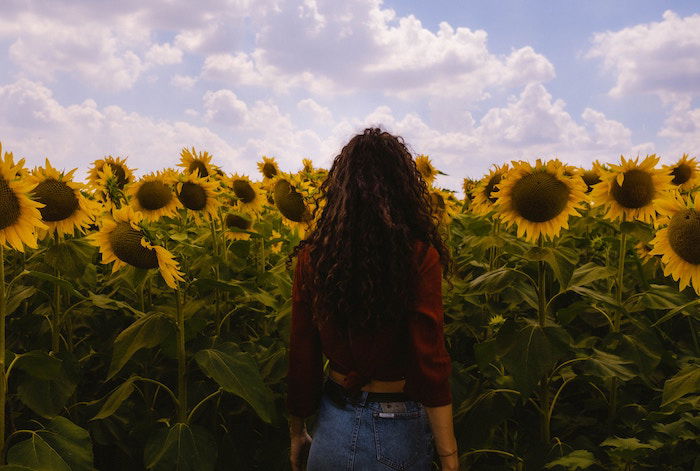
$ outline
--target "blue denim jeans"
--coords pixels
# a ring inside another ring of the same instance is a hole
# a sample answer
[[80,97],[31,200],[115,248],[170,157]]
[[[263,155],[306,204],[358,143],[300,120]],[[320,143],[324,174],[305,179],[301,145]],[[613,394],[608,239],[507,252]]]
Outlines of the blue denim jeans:
[[306,471],[332,471],[413,470],[428,471],[432,469],[433,446],[433,438],[426,412],[422,404],[414,401],[387,403],[367,401],[367,392],[362,392],[358,399],[350,399],[341,407],[333,401],[327,391],[324,391],[315,423],[311,432],[312,440]]

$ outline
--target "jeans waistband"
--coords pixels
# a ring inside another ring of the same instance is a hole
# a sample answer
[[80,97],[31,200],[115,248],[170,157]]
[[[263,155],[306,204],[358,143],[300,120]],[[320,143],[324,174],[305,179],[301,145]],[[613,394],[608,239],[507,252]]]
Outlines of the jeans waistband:
[[335,402],[342,407],[348,402],[358,403],[375,402],[403,402],[411,400],[404,392],[385,393],[361,391],[357,395],[353,395],[346,390],[343,386],[337,383],[329,377],[326,380],[324,388]]

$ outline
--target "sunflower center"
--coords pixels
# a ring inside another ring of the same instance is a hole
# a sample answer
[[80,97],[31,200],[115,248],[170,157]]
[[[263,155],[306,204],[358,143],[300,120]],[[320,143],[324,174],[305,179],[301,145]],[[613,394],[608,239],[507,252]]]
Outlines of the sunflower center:
[[167,185],[159,181],[148,181],[141,184],[141,185],[136,193],[136,197],[141,207],[147,210],[155,211],[164,207],[172,200],[172,191]]
[[629,208],[640,208],[650,203],[654,194],[654,187],[652,177],[648,172],[638,169],[631,169],[624,173],[623,183],[621,187],[614,179],[611,192],[617,202],[624,207]]
[[680,185],[685,183],[690,179],[692,172],[691,167],[685,164],[681,164],[672,169],[670,174],[673,175],[672,183],[676,185]]
[[591,170],[586,170],[588,171],[583,172],[582,177],[583,181],[587,184],[587,193],[592,191],[592,186],[600,182],[600,176],[595,172]]
[[120,189],[123,189],[124,185],[129,182],[128,181],[125,170],[121,165],[109,162],[110,167],[114,176],[115,176],[117,180],[117,184]]
[[252,221],[242,217],[240,215],[228,213],[225,219],[226,226],[229,228],[248,230],[250,228]]
[[178,198],[187,209],[200,211],[205,208],[207,200],[207,195],[205,189],[201,186],[193,182],[183,182]]
[[190,164],[188,168],[189,172],[193,174],[196,170],[197,172],[199,177],[207,177],[209,174],[206,168],[206,165],[200,160],[193,160]]
[[39,209],[43,220],[51,222],[61,221],[71,216],[79,207],[79,202],[74,190],[66,184],[53,178],[42,180],[33,190],[33,194],[37,197],[35,199],[46,206]]
[[547,172],[535,172],[522,177],[513,185],[511,198],[514,209],[524,218],[532,222],[546,222],[557,216],[567,205],[569,193],[569,188],[564,182]]
[[499,183],[502,177],[502,174],[495,174],[489,181],[484,190],[484,194],[488,200],[492,203],[496,202],[497,198],[491,196],[491,192],[494,191],[494,187]]
[[247,181],[243,180],[235,180],[233,183],[233,190],[236,196],[244,203],[249,203],[254,200],[256,195],[255,191],[251,185]]
[[142,234],[139,230],[134,230],[129,223],[121,221],[117,225],[109,235],[109,242],[114,253],[120,260],[135,267],[145,269],[155,268],[159,267],[156,251],[142,246],[141,243]]
[[670,245],[674,252],[681,258],[687,262],[695,265],[700,264],[700,214],[691,209],[678,212],[672,217],[668,227],[668,236]]
[[21,211],[19,200],[7,181],[4,178],[0,177],[0,230],[4,229],[14,224],[19,219]]
[[265,163],[262,168],[262,172],[265,177],[270,178],[274,177],[277,173],[277,171],[274,164],[266,163]]
[[306,211],[302,195],[294,190],[288,182],[284,180],[279,180],[275,185],[273,192],[274,192],[274,201],[279,210],[286,218],[296,222],[300,222],[304,220]]

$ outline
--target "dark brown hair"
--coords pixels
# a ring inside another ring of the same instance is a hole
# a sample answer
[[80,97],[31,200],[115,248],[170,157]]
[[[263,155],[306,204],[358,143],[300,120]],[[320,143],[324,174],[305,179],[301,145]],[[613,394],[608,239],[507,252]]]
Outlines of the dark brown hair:
[[[415,240],[421,240],[437,249],[446,277],[452,270],[450,256],[438,230],[437,217],[432,215],[428,188],[403,140],[377,128],[370,128],[353,137],[335,158],[326,178],[320,187],[315,201],[326,200],[321,215],[306,237],[295,247],[286,262],[289,270],[292,258],[305,246],[309,244],[309,274],[302,289],[312,295],[312,311],[317,322],[322,323],[330,320],[341,328],[354,330],[375,327],[400,320],[415,304],[417,265],[413,255]],[[311,220],[316,220],[316,209]]]

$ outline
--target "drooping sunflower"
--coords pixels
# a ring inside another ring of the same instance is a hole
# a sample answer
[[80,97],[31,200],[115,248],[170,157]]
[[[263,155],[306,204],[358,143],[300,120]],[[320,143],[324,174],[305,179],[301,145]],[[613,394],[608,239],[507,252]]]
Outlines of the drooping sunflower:
[[184,207],[188,209],[195,217],[198,222],[215,219],[217,218],[218,208],[222,205],[218,198],[219,186],[217,181],[204,177],[199,177],[192,173],[179,174],[176,186],[176,193],[177,197]]
[[108,155],[102,159],[94,160],[88,176],[88,185],[94,189],[100,188],[103,178],[100,174],[107,167],[110,169],[115,181],[116,186],[120,189],[124,189],[125,185],[132,183],[135,179],[132,171],[138,169],[130,169],[126,164],[126,158],[114,157]]
[[12,152],[3,152],[1,142],[0,144],[0,190],[0,245],[5,246],[9,245],[20,252],[24,252],[24,245],[33,248],[37,248],[36,229],[47,229],[47,227],[41,220],[40,208],[44,205],[31,199],[31,192],[35,184],[27,179],[19,179],[20,170],[23,166],[24,158],[15,164]]
[[206,177],[211,176],[216,173],[216,168],[211,163],[212,156],[207,151],[201,152],[197,152],[193,146],[192,149],[183,148],[181,152],[181,159],[178,166],[185,168],[185,173],[193,173],[200,177]]
[[493,164],[493,168],[478,182],[472,192],[473,198],[470,207],[471,211],[477,215],[486,216],[492,211],[497,209],[495,205],[496,200],[496,196],[494,192],[496,186],[507,172],[509,168],[508,162],[500,166]]
[[155,172],[145,175],[137,182],[128,186],[127,193],[130,199],[130,204],[134,210],[141,213],[144,218],[150,221],[154,221],[163,216],[174,216],[182,204],[173,190],[174,185],[177,179],[176,174],[170,170]]
[[252,231],[253,220],[248,214],[238,211],[236,212],[231,212],[227,213],[224,219],[225,227],[225,237],[230,240],[250,240],[250,234],[242,231]]
[[680,282],[679,287],[681,291],[690,283],[696,293],[700,296],[700,198],[696,195],[675,195],[661,203],[661,211],[662,215],[657,222],[659,226],[664,225],[668,226],[658,230],[650,243],[654,247],[648,254],[653,255],[660,255],[665,277],[671,275],[673,279]]
[[263,180],[261,183],[262,186],[267,189],[271,189],[273,181],[278,174],[280,173],[280,169],[274,157],[269,157],[262,155],[262,161],[257,163],[257,167],[263,176]]
[[245,175],[240,175],[235,172],[229,180],[229,185],[236,198],[236,208],[251,215],[258,215],[263,211],[266,200],[265,190],[257,183],[252,181]]
[[434,181],[437,174],[440,173],[433,165],[429,156],[425,155],[417,155],[414,160],[417,168],[419,172],[428,185],[432,185]]
[[568,177],[563,174],[567,168],[556,159],[544,163],[538,158],[534,167],[524,161],[511,161],[512,167],[501,179],[492,195],[496,197],[497,216],[509,226],[517,225],[517,237],[525,236],[526,240],[533,242],[541,235],[552,238],[560,234],[561,228],[568,228],[568,219],[570,215],[581,216],[576,209],[581,206],[585,195],[585,184],[579,176]]
[[592,201],[591,207],[605,207],[607,210],[604,217],[612,221],[620,218],[624,221],[640,220],[645,222],[652,223],[658,214],[654,207],[662,200],[668,198],[673,187],[671,181],[673,177],[662,169],[654,168],[660,158],[653,154],[646,157],[641,164],[637,164],[639,157],[627,160],[621,155],[621,165],[610,164],[611,170],[603,173],[600,182],[594,185],[590,195]]
[[91,234],[86,237],[91,243],[99,248],[103,264],[114,262],[112,273],[127,265],[142,269],[149,269],[158,268],[167,285],[175,290],[178,281],[184,281],[183,273],[178,270],[178,264],[175,260],[173,254],[163,247],[158,245],[153,245],[146,240],[144,232],[139,224],[141,220],[141,213],[135,211],[129,206],[125,206],[112,212],[112,218],[107,218],[99,231]]
[[273,189],[273,199],[276,207],[282,215],[282,222],[298,233],[299,237],[303,238],[311,221],[311,211],[310,206],[306,203],[303,195],[299,190],[299,186],[303,186],[303,183],[298,182],[290,174],[279,173],[271,185]]
[[474,199],[474,191],[479,181],[468,177],[463,178],[462,188],[465,196],[464,200],[465,204],[467,202],[471,203]]
[[43,221],[48,229],[41,229],[37,232],[40,240],[49,235],[53,235],[55,230],[60,237],[66,234],[73,235],[77,228],[82,233],[92,223],[101,208],[99,203],[87,198],[80,190],[86,185],[72,181],[73,175],[77,168],[67,173],[57,171],[46,158],[45,166],[34,169],[28,179],[34,186],[32,193],[34,199],[44,205],[39,210]]
[[459,213],[459,206],[455,198],[448,192],[444,190],[436,188],[431,188],[430,193],[432,210],[442,225],[448,226],[456,214]]
[[587,186],[586,194],[592,191],[593,186],[601,181],[601,176],[606,170],[596,159],[592,164],[592,169],[586,169],[582,167],[578,167],[579,174]]
[[671,165],[663,165],[662,167],[665,172],[669,173],[672,177],[671,183],[677,190],[685,192],[690,190],[699,185],[700,185],[700,168],[695,158],[689,158],[688,154],[683,154],[683,156],[675,163]]

